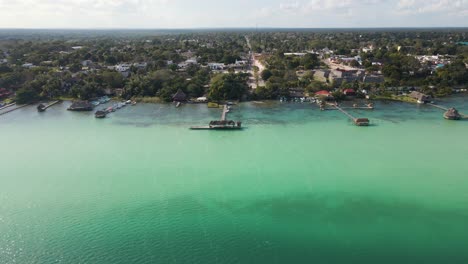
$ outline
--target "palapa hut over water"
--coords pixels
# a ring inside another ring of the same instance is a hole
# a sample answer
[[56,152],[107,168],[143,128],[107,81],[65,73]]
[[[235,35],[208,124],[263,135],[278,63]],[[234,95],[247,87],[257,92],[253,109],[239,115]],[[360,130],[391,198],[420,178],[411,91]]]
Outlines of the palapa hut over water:
[[422,92],[412,91],[409,96],[414,99],[416,99],[418,103],[423,104],[430,103],[431,101],[431,97],[425,94],[421,93]]
[[187,95],[180,89],[179,89],[176,94],[173,95],[173,101],[176,102],[183,102],[187,101]]
[[445,114],[444,112],[444,118],[450,120],[460,120],[462,117],[458,111],[458,110],[454,108],[450,108]]

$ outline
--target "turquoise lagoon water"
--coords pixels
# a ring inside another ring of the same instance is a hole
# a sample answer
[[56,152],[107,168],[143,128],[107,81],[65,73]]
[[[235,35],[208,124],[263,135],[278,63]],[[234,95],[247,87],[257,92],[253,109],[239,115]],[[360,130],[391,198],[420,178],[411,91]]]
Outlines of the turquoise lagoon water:
[[[0,263],[452,263],[468,263],[468,121],[451,122],[443,119],[441,111],[430,107],[398,103],[378,103],[375,111],[351,111],[354,115],[370,118],[374,125],[368,128],[356,127],[337,111],[321,112],[311,104],[245,103],[235,107],[229,117],[242,120],[246,128],[242,131],[189,131],[188,126],[206,124],[209,120],[219,118],[220,110],[207,108],[203,105],[186,105],[176,109],[173,105],[142,104],[120,110],[104,120],[96,120],[91,113],[76,113],[64,111],[69,103],[65,102],[38,114],[34,107],[24,108],[0,117],[0,144],[2,151],[0,162]],[[468,114],[468,97],[445,99],[442,104],[457,107]]]

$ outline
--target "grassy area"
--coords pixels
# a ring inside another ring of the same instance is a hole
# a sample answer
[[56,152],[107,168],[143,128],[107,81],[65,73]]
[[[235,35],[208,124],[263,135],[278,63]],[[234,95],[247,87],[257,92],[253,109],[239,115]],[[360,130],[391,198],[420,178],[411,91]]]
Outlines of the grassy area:
[[73,101],[78,99],[71,97],[60,96],[62,97],[57,98],[58,100],[67,101]]
[[141,103],[161,103],[165,102],[158,97],[134,97],[131,99]]
[[408,96],[399,95],[401,96],[394,95],[386,96],[380,95],[378,96],[372,96],[371,99],[374,100],[388,100],[405,102],[410,103],[417,103],[417,100]]

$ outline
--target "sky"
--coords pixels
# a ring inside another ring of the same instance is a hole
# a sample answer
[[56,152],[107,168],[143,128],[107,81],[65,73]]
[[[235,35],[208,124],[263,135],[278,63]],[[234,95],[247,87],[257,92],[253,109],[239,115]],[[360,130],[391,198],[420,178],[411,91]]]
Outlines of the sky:
[[296,0],[292,1],[284,0],[127,0],[0,0],[0,28],[122,28],[169,28],[192,28],[275,27],[289,28],[293,27],[308,28],[395,27],[468,27],[468,0]]

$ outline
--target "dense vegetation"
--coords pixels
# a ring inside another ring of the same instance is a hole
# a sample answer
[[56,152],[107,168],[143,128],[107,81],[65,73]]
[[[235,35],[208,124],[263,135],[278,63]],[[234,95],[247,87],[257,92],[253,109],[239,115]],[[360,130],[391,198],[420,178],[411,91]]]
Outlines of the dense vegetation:
[[[385,83],[366,88],[385,89],[389,87],[417,86],[439,95],[450,93],[452,87],[466,86],[468,82],[468,46],[460,43],[468,40],[468,30],[427,30],[375,32],[371,31],[305,31],[287,32],[283,31],[237,32],[184,32],[175,34],[167,32],[90,33],[76,32],[69,33],[55,32],[44,32],[25,34],[10,32],[0,32],[0,87],[15,91],[17,102],[27,102],[44,98],[69,97],[88,99],[118,90],[123,98],[140,97],[159,97],[168,102],[179,88],[190,97],[208,96],[213,100],[225,100],[250,98],[271,99],[287,95],[290,88],[299,88],[307,91],[340,88],[314,80],[313,70],[328,68],[322,61],[333,54],[351,57],[359,55],[362,59],[362,65],[354,65],[369,73],[382,73],[385,78]],[[208,63],[215,62],[227,65],[249,58],[249,49],[245,36],[250,39],[253,51],[261,54],[266,69],[254,78],[265,80],[265,84],[252,91],[248,89],[249,74],[230,71],[221,74],[210,69]],[[418,55],[448,55],[450,63],[436,69],[431,65],[420,62]],[[366,87],[365,83],[344,83],[340,86],[357,88]],[[114,67],[120,64],[128,64],[129,68],[125,75]],[[284,56],[289,52],[305,52],[306,56]],[[371,51],[361,52],[362,47],[373,47]],[[197,62],[179,66],[192,58]]]

